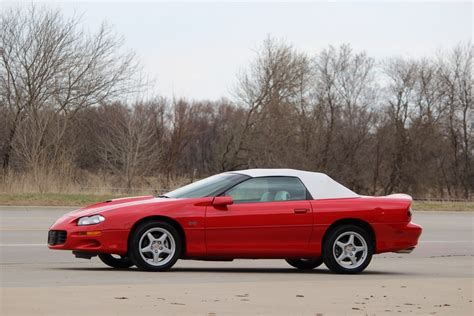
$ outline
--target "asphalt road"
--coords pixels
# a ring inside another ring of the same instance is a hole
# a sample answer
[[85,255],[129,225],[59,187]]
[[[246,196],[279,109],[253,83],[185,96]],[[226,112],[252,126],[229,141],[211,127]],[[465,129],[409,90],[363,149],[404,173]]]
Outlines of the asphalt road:
[[170,273],[148,273],[135,270],[118,271],[105,267],[96,257],[91,260],[77,259],[69,252],[48,250],[46,246],[47,230],[54,220],[71,209],[52,207],[0,207],[0,234],[1,298],[0,315],[102,314],[125,315],[138,312],[142,314],[201,314],[205,315],[226,314],[307,314],[311,315],[354,314],[398,314],[402,313],[472,315],[474,311],[473,303],[474,273],[474,213],[441,213],[419,212],[414,214],[414,221],[425,228],[418,248],[410,255],[384,254],[375,256],[365,273],[351,276],[330,274],[324,266],[309,272],[302,272],[290,267],[282,260],[237,260],[230,262],[179,261]]

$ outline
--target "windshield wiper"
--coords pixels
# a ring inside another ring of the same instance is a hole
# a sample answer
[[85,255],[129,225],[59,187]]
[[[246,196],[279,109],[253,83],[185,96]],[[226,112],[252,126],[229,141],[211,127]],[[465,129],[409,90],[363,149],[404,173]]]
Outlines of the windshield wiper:
[[159,198],[171,198],[169,196],[163,194],[161,195],[156,196]]

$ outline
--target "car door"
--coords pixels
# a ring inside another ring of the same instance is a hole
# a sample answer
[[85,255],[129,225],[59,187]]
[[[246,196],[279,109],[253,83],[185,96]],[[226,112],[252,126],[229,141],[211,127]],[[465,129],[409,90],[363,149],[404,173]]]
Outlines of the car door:
[[311,205],[308,199],[308,193],[302,182],[297,177],[260,177],[258,178],[251,178],[235,186],[223,194],[233,198],[234,203],[227,206],[209,206],[206,210],[206,239],[207,251],[208,255],[238,257],[278,257],[303,255],[307,249],[313,226],[313,221]]

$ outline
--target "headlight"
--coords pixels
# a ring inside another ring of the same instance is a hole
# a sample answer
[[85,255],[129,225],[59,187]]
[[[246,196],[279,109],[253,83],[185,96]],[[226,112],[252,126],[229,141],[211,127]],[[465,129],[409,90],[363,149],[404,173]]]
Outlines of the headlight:
[[99,215],[92,215],[94,216],[80,217],[77,223],[78,226],[91,225],[97,224],[104,221],[105,219],[103,216]]

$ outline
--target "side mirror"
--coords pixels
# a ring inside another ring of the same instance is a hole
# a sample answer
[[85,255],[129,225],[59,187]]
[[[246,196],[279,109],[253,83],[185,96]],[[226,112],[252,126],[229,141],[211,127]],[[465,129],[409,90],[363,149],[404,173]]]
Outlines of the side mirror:
[[231,196],[219,196],[215,197],[212,203],[213,206],[225,206],[233,204],[233,200]]

